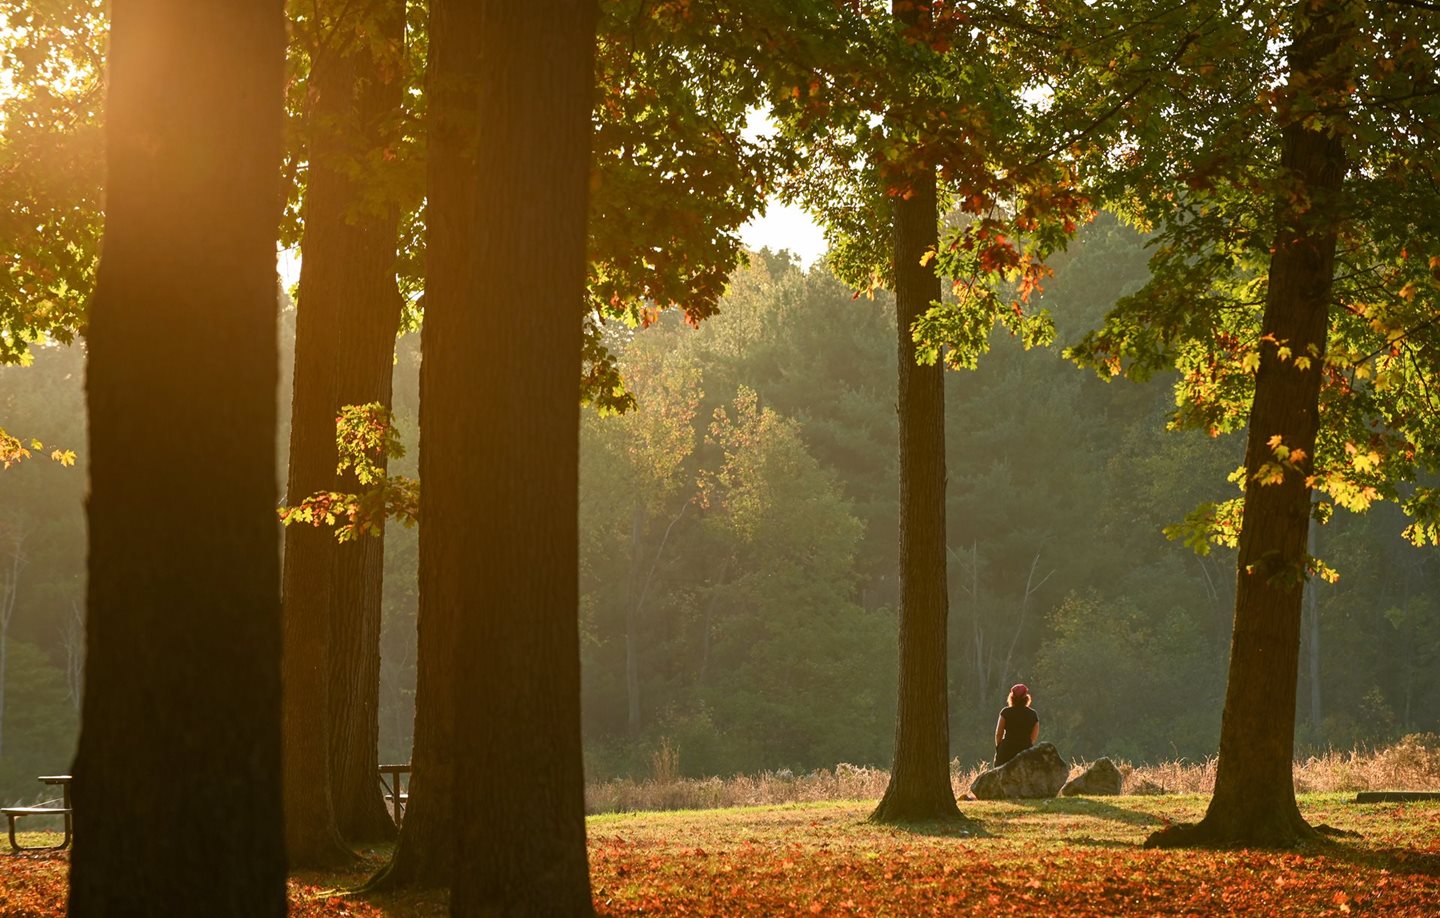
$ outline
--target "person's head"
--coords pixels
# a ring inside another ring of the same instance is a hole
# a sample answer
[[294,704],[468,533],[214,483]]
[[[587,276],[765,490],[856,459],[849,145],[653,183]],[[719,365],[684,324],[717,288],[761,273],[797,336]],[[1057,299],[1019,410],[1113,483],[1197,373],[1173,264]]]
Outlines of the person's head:
[[1030,706],[1032,700],[1027,686],[1022,683],[1017,683],[1011,689],[1009,695],[1009,704],[1012,706]]

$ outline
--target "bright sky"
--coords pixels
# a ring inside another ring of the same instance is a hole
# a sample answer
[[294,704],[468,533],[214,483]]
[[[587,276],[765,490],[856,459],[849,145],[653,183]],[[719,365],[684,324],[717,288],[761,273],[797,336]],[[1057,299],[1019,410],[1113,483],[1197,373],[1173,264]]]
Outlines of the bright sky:
[[[769,203],[765,214],[752,220],[741,229],[741,239],[747,247],[754,250],[766,247],[776,251],[788,249],[798,257],[802,266],[810,268],[825,254],[826,244],[821,229],[801,207],[783,204],[773,198]],[[298,280],[300,259],[294,249],[281,251],[278,256],[277,266],[285,289],[289,290]]]
[[769,203],[765,214],[750,221],[741,229],[741,237],[746,246],[755,250],[765,247],[775,250],[788,249],[797,256],[804,267],[810,267],[826,253],[826,243],[821,229],[803,209],[793,205],[786,205],[772,199]]

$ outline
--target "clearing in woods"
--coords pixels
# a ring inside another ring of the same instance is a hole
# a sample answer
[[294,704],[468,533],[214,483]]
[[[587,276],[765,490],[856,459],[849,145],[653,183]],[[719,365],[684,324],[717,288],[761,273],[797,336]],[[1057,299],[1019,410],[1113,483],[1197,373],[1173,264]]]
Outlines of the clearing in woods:
[[[1284,913],[1440,915],[1440,802],[1362,805],[1352,804],[1353,794],[1302,795],[1301,809],[1311,821],[1362,833],[1300,852],[1240,851],[1150,851],[1139,848],[1147,833],[1168,821],[1194,821],[1202,815],[1207,798],[1200,795],[1039,800],[1019,802],[961,802],[980,834],[966,835],[954,827],[878,827],[864,821],[874,803],[844,802],[717,810],[592,816],[588,823],[595,902],[601,915],[797,915],[1062,914],[1066,915]],[[441,916],[448,912],[443,892],[355,898],[342,892],[381,862],[386,852],[373,848],[355,871],[297,874],[291,879],[292,916]],[[62,855],[0,856],[0,915],[39,918],[63,915],[66,858]]]

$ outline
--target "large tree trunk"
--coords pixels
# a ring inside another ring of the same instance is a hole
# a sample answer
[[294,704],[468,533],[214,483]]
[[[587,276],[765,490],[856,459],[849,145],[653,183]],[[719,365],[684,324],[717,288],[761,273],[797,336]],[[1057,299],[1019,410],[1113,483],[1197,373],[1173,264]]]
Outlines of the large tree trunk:
[[281,797],[279,541],[275,516],[276,390],[278,371],[275,241],[279,214],[285,23],[281,0],[118,0],[113,6],[107,115],[107,191],[104,253],[90,315],[87,387],[90,461],[87,657],[81,733],[74,768],[75,839],[69,889],[69,915],[284,916],[286,903]]
[[[945,452],[943,366],[918,366],[911,327],[940,297],[940,280],[932,268],[920,263],[926,252],[936,248],[938,241],[937,185],[933,167],[922,166],[910,178],[907,197],[894,198],[893,241],[898,348],[900,651],[896,749],[889,784],[871,820],[886,823],[959,818],[949,776],[947,665],[947,588],[945,518]],[[930,14],[907,0],[895,0],[894,13],[909,26]]]
[[[351,840],[391,839],[396,834],[378,782],[380,647],[384,560],[384,537],[372,536],[336,547],[332,595],[330,677],[331,725],[330,748],[335,813],[342,836]],[[395,274],[400,202],[373,187],[351,187],[347,210],[325,215],[343,222],[344,254],[338,252],[351,275],[346,288],[335,292],[346,297],[344,317],[336,330],[335,407],[379,402],[387,408],[391,405],[395,344],[402,307]],[[405,6],[403,0],[370,0],[348,8],[350,52],[336,65],[335,88],[347,93],[353,109],[352,155],[376,169],[393,162],[400,139],[405,67]],[[340,482],[342,491],[358,491],[364,487],[349,474]],[[383,190],[383,174],[369,177]],[[342,161],[329,164],[332,169],[346,165]]]
[[[359,7],[334,0],[315,20],[324,47],[314,53],[310,80],[309,163],[298,309],[288,500],[293,505],[317,490],[359,489],[358,482],[336,478],[335,418],[344,404],[389,403],[395,337],[401,308],[394,273],[399,213],[397,202],[374,203],[378,176],[354,175],[354,163],[379,163],[397,143],[402,90],[403,6],[396,0],[370,0]],[[288,849],[292,867],[341,863],[352,856],[341,837],[341,826],[355,838],[382,838],[393,831],[378,784],[378,655],[383,544],[377,537],[339,546],[327,529],[296,525],[287,529],[284,574],[285,620],[285,781]]]
[[455,816],[456,865],[451,904],[453,915],[581,916],[592,912],[585,833],[581,723],[578,562],[580,308],[584,297],[596,0],[571,0],[545,5],[482,1],[478,118],[485,143],[478,155],[472,259],[464,298],[429,304],[427,325],[436,325],[435,348],[426,352],[430,406],[421,446],[451,460],[430,465],[422,493],[425,521],[438,538],[467,545],[472,560],[440,571],[441,596],[465,611],[455,652],[460,671],[455,727],[458,749]]
[[[419,470],[426,494],[448,465],[470,465],[470,456],[439,450],[425,431],[435,429],[433,392],[446,386],[429,355],[442,345],[431,317],[465,309],[471,303],[469,269],[479,140],[474,112],[479,74],[480,5],[458,0],[433,0],[430,8],[427,83],[428,120],[426,320],[422,330]],[[444,577],[477,563],[473,534],[445,528],[447,508],[424,509],[419,539],[419,585],[416,704],[410,797],[392,861],[370,882],[370,888],[447,886],[451,883],[454,843],[451,831],[455,757],[455,654],[460,611]],[[465,519],[458,530],[491,525],[489,520]],[[466,398],[492,397],[475,387]]]
[[[1319,422],[1318,399],[1327,338],[1337,235],[1336,210],[1346,167],[1342,141],[1322,128],[1309,130],[1297,116],[1284,125],[1281,167],[1293,194],[1283,194],[1277,207],[1278,227],[1270,268],[1258,372],[1247,440],[1245,507],[1239,543],[1236,608],[1214,796],[1201,823],[1159,831],[1146,842],[1153,846],[1196,844],[1288,846],[1315,835],[1296,807],[1292,773],[1301,612],[1310,510],[1310,476]],[[1292,74],[1306,76],[1307,93],[1347,79],[1336,56],[1346,29],[1344,0],[1327,0],[1302,16],[1289,52]],[[1303,450],[1303,458],[1284,467],[1278,483],[1260,469],[1277,461],[1274,438],[1294,455]],[[1298,357],[1310,358],[1305,369],[1297,365]],[[1279,347],[1289,347],[1290,357],[1282,359]]]

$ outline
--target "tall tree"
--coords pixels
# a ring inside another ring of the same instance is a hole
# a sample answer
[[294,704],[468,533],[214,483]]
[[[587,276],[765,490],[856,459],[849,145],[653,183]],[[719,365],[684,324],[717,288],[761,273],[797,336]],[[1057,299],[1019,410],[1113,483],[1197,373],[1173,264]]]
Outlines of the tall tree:
[[[592,912],[585,834],[580,711],[578,552],[579,405],[574,386],[583,344],[577,307],[585,295],[587,218],[597,8],[594,0],[574,0],[544,7],[490,0],[480,5],[477,129],[490,141],[477,152],[471,237],[458,240],[468,255],[460,296],[428,307],[421,428],[423,476],[422,565],[442,562],[431,569],[438,600],[454,604],[462,622],[453,652],[459,674],[455,722],[458,758],[453,825],[456,841],[452,915],[509,914],[577,916]],[[438,558],[424,551],[441,540],[450,544]],[[473,554],[469,564],[458,557],[460,544]]]
[[[1296,805],[1292,772],[1301,613],[1308,558],[1312,474],[1320,421],[1319,397],[1326,355],[1342,188],[1347,166],[1343,137],[1315,118],[1309,105],[1295,98],[1282,115],[1280,169],[1286,181],[1276,203],[1276,223],[1260,340],[1260,359],[1249,417],[1245,469],[1245,509],[1240,529],[1235,617],[1215,791],[1201,823],[1157,832],[1146,844],[1172,844],[1202,841],[1283,846],[1315,835]],[[1352,76],[1342,53],[1355,35],[1354,5],[1350,0],[1316,0],[1299,9],[1288,54],[1291,84],[1315,98],[1343,99]],[[1275,711],[1291,712],[1291,729],[1277,728]]]
[[[943,365],[919,363],[913,327],[940,299],[940,278],[928,263],[939,246],[936,166],[920,155],[904,177],[901,192],[892,198],[893,282],[896,306],[898,355],[900,663],[895,755],[887,790],[870,818],[883,823],[959,817],[949,773],[949,716],[947,670],[947,629],[948,609],[945,522],[946,492]],[[906,28],[928,28],[933,14],[910,0],[894,0],[893,13]]]
[[[768,14],[765,25],[780,34],[789,14],[761,2],[741,12],[724,0],[702,14],[687,7],[653,7],[628,0],[603,5],[592,112],[595,150],[585,296],[574,305],[585,332],[577,396],[608,412],[623,410],[632,401],[601,338],[603,321],[652,322],[658,308],[681,307],[693,324],[713,313],[729,270],[743,258],[738,230],[759,207],[783,161],[763,145],[745,138],[749,114],[764,88],[757,72],[773,70],[785,56],[758,50],[741,36],[745,13]],[[455,241],[467,238],[476,152],[482,145],[474,118],[480,24],[472,4],[441,3],[430,10],[427,97],[426,313],[432,313],[439,301],[467,295],[464,261],[470,254]],[[438,599],[432,574],[443,562],[421,562],[413,791],[393,860],[371,883],[376,886],[448,884],[455,737],[453,649],[459,621],[451,604]],[[686,194],[701,218],[674,219],[668,196],[657,189]],[[421,450],[421,478],[445,458]],[[435,542],[430,557],[451,549]],[[422,368],[422,402],[430,384]],[[434,332],[422,333],[428,349]]]
[[[973,368],[996,324],[1006,325],[1028,345],[1049,340],[1050,323],[1022,308],[1044,270],[1038,257],[1075,229],[1069,218],[1081,204],[1044,156],[1032,157],[1018,98],[1029,70],[1002,37],[1029,12],[894,0],[887,12],[874,3],[855,4],[805,87],[774,103],[785,129],[812,162],[787,189],[819,212],[832,242],[831,262],[844,280],[869,289],[890,285],[896,296],[899,373],[900,686],[894,766],[887,792],[871,818],[884,822],[958,818],[949,775],[943,364]],[[958,205],[964,212],[956,228],[940,238],[942,210]],[[952,278],[950,301],[942,300],[941,273]],[[1010,298],[1000,294],[1001,280],[1016,282]]]
[[[1121,112],[1119,131],[1144,140],[1120,156],[1098,130],[1100,172],[1124,188],[1108,187],[1129,217],[1155,230],[1150,283],[1122,301],[1070,354],[1106,374],[1146,378],[1157,369],[1179,369],[1173,425],[1222,433],[1249,426],[1242,498],[1202,506],[1174,531],[1204,553],[1212,542],[1239,547],[1236,603],[1216,794],[1202,824],[1162,830],[1151,844],[1292,844],[1314,835],[1296,808],[1291,772],[1303,578],[1335,574],[1305,552],[1309,525],[1327,520],[1338,507],[1360,513],[1377,500],[1394,500],[1414,519],[1406,534],[1418,544],[1440,540],[1440,503],[1434,490],[1412,484],[1420,470],[1431,468],[1440,430],[1431,400],[1437,335],[1431,274],[1440,263],[1432,149],[1437,138],[1435,11],[1426,4],[1374,6],[1347,0],[1304,0],[1239,8],[1224,2],[1156,7],[1117,33],[1142,61],[1155,43],[1173,48],[1164,68],[1142,65],[1143,79],[1109,111]],[[1152,114],[1158,99],[1176,102],[1162,121]]]
[[[113,5],[108,105],[105,248],[90,320],[87,388],[90,424],[88,643],[81,737],[74,766],[75,844],[71,864],[69,912],[76,916],[129,914],[285,915],[286,908],[280,777],[280,664],[279,543],[274,516],[277,357],[275,243],[279,213],[285,24],[281,0],[193,3],[170,0],[127,0]],[[157,494],[194,507],[180,513],[156,513]],[[222,526],[200,509],[218,499],[228,507]],[[159,453],[164,463],[137,462],[135,457]]]
[[[433,317],[465,313],[471,302],[469,273],[479,139],[475,112],[479,73],[478,49],[481,24],[479,4],[442,0],[430,3],[426,91],[427,97],[426,322],[422,330],[420,473],[425,482],[443,474],[445,465],[469,454],[443,451],[427,444],[426,419],[436,387],[431,351],[444,348]],[[442,519],[427,518],[420,532],[419,595],[416,706],[410,801],[392,861],[371,880],[371,887],[450,885],[453,859],[452,812],[454,807],[456,639],[462,608],[446,590],[445,575],[470,567],[471,536],[443,536],[445,507],[424,508]]]
[[[404,6],[399,0],[320,3],[302,23],[309,64],[305,134],[308,165],[303,212],[288,492],[292,504],[315,492],[357,487],[337,471],[336,420],[345,404],[389,404],[394,343],[402,309],[395,272],[400,206],[387,175],[396,169],[404,79]],[[338,543],[327,531],[304,525],[287,528],[283,575],[285,623],[285,773],[287,845],[292,865],[323,865],[350,858],[342,837],[374,840],[394,833],[377,783],[380,604],[384,538],[377,536]]]

